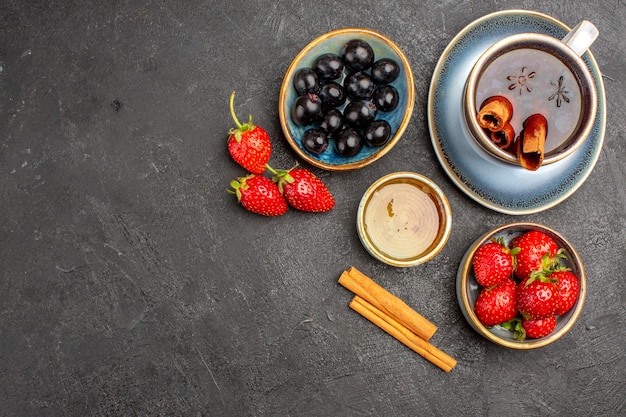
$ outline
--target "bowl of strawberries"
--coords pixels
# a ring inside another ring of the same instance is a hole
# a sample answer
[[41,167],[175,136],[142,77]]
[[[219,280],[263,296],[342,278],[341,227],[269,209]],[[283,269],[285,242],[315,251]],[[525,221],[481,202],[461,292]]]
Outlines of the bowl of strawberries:
[[532,349],[548,345],[561,337],[571,329],[581,313],[586,293],[586,276],[580,256],[572,245],[560,234],[552,229],[537,223],[516,222],[503,225],[487,232],[473,243],[462,258],[457,275],[456,290],[461,311],[472,328],[487,339],[501,346],[516,349]]

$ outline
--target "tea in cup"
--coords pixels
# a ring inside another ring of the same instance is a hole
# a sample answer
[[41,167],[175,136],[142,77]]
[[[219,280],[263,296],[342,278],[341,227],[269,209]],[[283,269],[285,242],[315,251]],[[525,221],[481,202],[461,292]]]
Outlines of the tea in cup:
[[591,72],[581,57],[598,35],[598,30],[591,22],[583,21],[561,40],[540,33],[525,33],[509,36],[490,46],[480,57],[472,69],[466,83],[463,107],[466,124],[474,138],[485,151],[499,159],[532,170],[560,160],[572,154],[590,134],[597,113],[597,91]]

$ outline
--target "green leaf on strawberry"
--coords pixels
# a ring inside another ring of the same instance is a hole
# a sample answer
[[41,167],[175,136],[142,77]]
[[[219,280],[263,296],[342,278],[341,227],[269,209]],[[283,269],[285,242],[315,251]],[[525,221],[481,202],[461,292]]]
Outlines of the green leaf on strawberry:
[[512,332],[514,340],[523,341],[526,337],[526,332],[523,327],[521,323],[522,318],[518,317],[514,318],[499,325],[503,328]]

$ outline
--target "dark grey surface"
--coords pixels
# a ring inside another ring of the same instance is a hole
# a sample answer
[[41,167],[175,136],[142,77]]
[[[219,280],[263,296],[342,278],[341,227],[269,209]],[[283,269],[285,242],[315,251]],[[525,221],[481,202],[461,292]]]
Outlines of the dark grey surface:
[[[301,4],[293,1],[149,2],[30,2],[11,0],[0,4],[0,416],[174,415],[243,416],[468,416],[547,415],[616,416],[625,414],[624,298],[626,209],[625,132],[626,7],[623,1],[592,2],[488,1],[320,1]],[[426,124],[427,91],[437,59],[455,34],[477,17],[509,7],[542,11],[572,26],[584,17],[596,23],[602,34],[591,49],[604,75],[608,107],[606,139],[597,166],[582,187],[562,204],[535,215],[513,216],[496,213],[467,198],[447,177],[434,156]],[[236,89],[239,115],[253,114],[257,123],[269,130],[274,146],[271,165],[288,168],[298,160],[281,135],[277,109],[278,92],[286,67],[301,48],[317,36],[340,27],[367,27],[388,35],[406,52],[414,72],[417,94],[415,112],[404,137],[390,153],[373,165],[355,172],[333,173],[313,169],[336,195],[336,209],[320,216],[292,211],[280,218],[270,219],[245,212],[225,190],[230,180],[244,173],[227,155],[225,143],[230,121],[227,96]],[[469,244],[488,229],[512,221],[537,221],[560,231],[579,249],[588,273],[588,298],[578,323],[559,342],[532,352],[509,351],[484,340],[467,325],[456,303],[454,284],[458,263]],[[436,181],[448,196],[455,221],[449,243],[433,261],[413,268],[398,269],[376,262],[359,244],[354,220],[360,195],[379,176],[400,170],[416,171]],[[340,272],[355,264],[440,327],[432,342],[458,360],[458,366],[447,375],[348,309],[350,294],[336,283]]]

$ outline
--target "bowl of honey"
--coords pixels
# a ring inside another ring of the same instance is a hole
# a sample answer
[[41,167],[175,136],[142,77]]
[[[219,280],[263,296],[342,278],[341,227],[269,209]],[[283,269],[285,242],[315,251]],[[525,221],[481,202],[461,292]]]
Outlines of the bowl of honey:
[[446,196],[437,184],[425,176],[411,172],[395,172],[383,176],[370,185],[362,197],[357,212],[357,230],[361,241],[366,250],[375,258],[389,265],[400,267],[409,267],[421,264],[433,258],[443,249],[450,235],[452,223],[451,208]]

